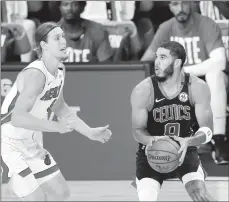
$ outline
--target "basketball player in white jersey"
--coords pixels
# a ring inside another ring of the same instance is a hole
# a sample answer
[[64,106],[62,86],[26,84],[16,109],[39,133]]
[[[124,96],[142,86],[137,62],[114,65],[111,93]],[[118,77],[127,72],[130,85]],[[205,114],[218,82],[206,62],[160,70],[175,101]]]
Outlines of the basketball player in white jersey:
[[[39,54],[40,52],[40,59],[35,61],[30,64],[20,72],[11,90],[6,97],[2,105],[2,124],[1,128],[2,136],[1,144],[2,150],[1,152],[3,160],[8,167],[10,180],[9,184],[15,194],[22,199],[26,201],[30,201],[65,200],[69,195],[69,191],[68,186],[56,163],[48,151],[41,147],[38,142],[34,139],[34,131],[66,133],[70,131],[75,130],[92,140],[98,141],[104,143],[111,137],[111,132],[108,128],[109,126],[94,128],[90,127],[73,112],[65,102],[63,96],[63,91],[65,72],[65,68],[62,62],[68,57],[66,49],[66,42],[63,31],[56,23],[48,22],[39,26],[36,32],[35,37]],[[59,122],[49,121],[47,115],[51,110],[56,114],[59,120]]]

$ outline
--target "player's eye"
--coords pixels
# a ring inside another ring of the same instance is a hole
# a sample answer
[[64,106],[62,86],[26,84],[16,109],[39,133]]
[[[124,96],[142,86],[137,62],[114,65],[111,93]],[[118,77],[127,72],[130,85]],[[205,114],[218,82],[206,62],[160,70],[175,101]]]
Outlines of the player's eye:
[[58,41],[58,39],[59,41],[61,37],[62,36],[58,35],[57,36],[56,35],[54,39]]

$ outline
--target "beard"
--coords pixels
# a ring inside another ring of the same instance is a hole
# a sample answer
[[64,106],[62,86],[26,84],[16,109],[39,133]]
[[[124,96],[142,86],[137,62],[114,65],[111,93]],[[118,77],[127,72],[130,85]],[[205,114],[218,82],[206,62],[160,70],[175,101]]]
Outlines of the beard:
[[173,63],[163,71],[163,76],[158,76],[156,75],[155,77],[158,82],[165,82],[169,77],[173,75],[174,70],[173,67]]
[[[183,12],[181,12],[175,16],[177,21],[181,23],[184,23],[188,21],[190,17],[191,13],[188,14]],[[180,19],[180,14],[184,14],[183,15]]]

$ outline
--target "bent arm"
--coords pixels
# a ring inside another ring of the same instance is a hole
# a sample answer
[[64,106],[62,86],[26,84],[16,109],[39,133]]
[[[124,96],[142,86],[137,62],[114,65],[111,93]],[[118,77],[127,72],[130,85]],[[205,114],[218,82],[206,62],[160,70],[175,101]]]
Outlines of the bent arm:
[[[198,146],[207,142],[207,138],[208,132],[212,134],[213,126],[213,117],[211,108],[210,103],[211,98],[209,89],[206,83],[205,82],[198,79],[192,86],[193,102],[194,100],[195,108],[195,114],[200,128],[193,137],[189,138],[189,146]],[[204,132],[201,130],[202,129],[204,129]]]
[[151,136],[146,129],[147,125],[148,117],[148,111],[149,103],[152,98],[149,83],[147,80],[142,81],[138,86],[136,86],[132,92],[131,97],[132,117],[132,130],[134,138],[136,141],[144,145],[146,145],[155,140],[155,137]]
[[17,82],[17,83],[19,87],[20,94],[16,101],[15,106],[12,113],[11,122],[13,126],[27,129],[36,131],[51,132],[59,132],[59,130],[58,123],[56,122],[44,120],[37,118],[29,113],[33,107],[36,100],[38,96],[43,90],[45,83],[45,77],[43,73],[39,70],[37,69],[27,69],[19,75]]

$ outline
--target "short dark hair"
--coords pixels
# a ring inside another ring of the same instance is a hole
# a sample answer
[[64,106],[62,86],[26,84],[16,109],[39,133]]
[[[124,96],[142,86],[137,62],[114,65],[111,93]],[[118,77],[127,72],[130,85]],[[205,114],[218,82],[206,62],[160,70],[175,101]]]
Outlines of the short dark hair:
[[181,66],[182,68],[186,60],[186,52],[184,48],[180,43],[174,41],[170,41],[168,42],[161,45],[160,44],[160,48],[164,48],[170,50],[170,54],[178,59],[181,59],[182,63]]

